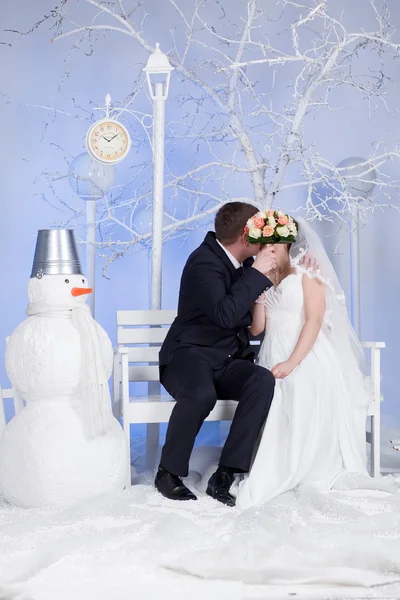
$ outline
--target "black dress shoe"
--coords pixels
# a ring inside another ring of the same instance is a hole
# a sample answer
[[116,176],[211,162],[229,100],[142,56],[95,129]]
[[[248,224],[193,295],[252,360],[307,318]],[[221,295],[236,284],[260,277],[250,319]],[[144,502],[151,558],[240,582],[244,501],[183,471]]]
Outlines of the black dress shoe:
[[206,492],[209,496],[222,503],[232,507],[236,504],[235,498],[229,493],[230,488],[234,480],[234,472],[227,469],[219,468],[210,478]]
[[162,467],[160,465],[155,480],[155,487],[163,496],[169,499],[182,501],[191,500],[197,500],[196,496],[184,485],[180,477],[172,474]]

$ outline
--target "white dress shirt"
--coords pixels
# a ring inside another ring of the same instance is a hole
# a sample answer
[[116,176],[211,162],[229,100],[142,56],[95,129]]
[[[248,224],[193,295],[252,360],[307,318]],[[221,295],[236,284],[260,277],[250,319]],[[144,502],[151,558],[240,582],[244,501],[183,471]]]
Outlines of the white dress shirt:
[[233,265],[235,269],[237,269],[243,266],[226,248],[227,247],[224,247],[222,243],[217,239],[217,243],[219,244],[226,254]]

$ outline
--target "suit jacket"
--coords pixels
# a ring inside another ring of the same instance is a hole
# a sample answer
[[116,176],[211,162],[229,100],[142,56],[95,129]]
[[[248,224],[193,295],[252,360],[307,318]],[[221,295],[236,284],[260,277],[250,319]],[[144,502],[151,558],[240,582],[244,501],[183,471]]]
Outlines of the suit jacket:
[[231,358],[245,358],[249,350],[249,341],[247,329],[252,323],[251,306],[264,290],[272,286],[270,280],[256,269],[250,268],[253,262],[252,258],[246,260],[242,268],[236,269],[223,249],[216,241],[215,233],[209,232],[202,243],[189,257],[183,271],[180,288],[177,316],[170,328],[159,354],[160,376],[176,350],[187,347],[195,347],[214,369],[218,369],[223,363]]

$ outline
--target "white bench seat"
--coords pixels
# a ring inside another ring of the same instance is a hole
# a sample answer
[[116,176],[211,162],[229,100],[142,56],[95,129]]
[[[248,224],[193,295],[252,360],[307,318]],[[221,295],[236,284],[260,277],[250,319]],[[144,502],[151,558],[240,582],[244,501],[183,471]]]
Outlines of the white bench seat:
[[[129,404],[127,407],[127,416],[130,423],[140,424],[153,423],[167,423],[171,415],[173,409],[176,403],[172,397],[167,394],[149,396],[147,395],[129,397]],[[232,420],[237,406],[237,402],[233,400],[218,400],[214,408],[206,419],[208,421]],[[372,404],[367,414],[371,416],[375,414],[375,408]],[[370,432],[367,432],[367,438],[370,438]]]
[[[134,396],[129,398],[129,404],[126,409],[128,421],[131,423],[165,423],[169,421],[175,402],[172,397],[166,394],[146,396]],[[206,420],[213,421],[232,420],[237,406],[237,402],[230,400],[219,400],[214,408]]]

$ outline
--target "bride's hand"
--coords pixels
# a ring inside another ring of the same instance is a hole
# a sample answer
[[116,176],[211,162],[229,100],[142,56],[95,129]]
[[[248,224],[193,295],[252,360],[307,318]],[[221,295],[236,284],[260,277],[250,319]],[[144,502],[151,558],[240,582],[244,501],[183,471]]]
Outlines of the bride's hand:
[[296,365],[295,365],[289,361],[284,361],[286,362],[279,363],[272,368],[271,372],[275,378],[276,379],[283,379],[289,375],[294,369]]
[[318,271],[318,266],[315,259],[311,256],[311,254],[307,252],[303,258],[301,259],[300,263],[305,269],[309,269],[314,271]]

